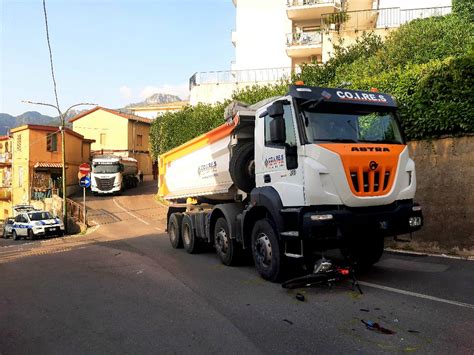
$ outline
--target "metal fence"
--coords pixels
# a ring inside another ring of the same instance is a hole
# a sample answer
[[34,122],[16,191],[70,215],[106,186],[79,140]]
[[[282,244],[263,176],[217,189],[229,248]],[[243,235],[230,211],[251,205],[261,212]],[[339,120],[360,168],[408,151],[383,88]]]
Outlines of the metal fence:
[[241,70],[222,71],[202,72],[195,73],[189,80],[189,85],[190,89],[196,86],[207,84],[226,84],[272,82],[276,82],[280,80],[290,78],[292,74],[292,68],[267,68],[265,69]]
[[302,6],[309,5],[328,4],[333,4],[337,6],[341,6],[341,1],[339,0],[288,0],[287,2],[287,6],[289,7]]
[[434,7],[430,8],[407,9],[395,8],[388,8],[372,10],[363,10],[324,14],[321,17],[321,26],[324,31],[344,30],[362,30],[388,28],[395,28],[413,20],[437,16],[443,16],[451,13],[451,7]]
[[72,200],[67,198],[66,200],[67,208],[67,213],[68,217],[72,218],[74,221],[82,223],[86,225],[87,225],[87,214],[84,213],[84,206]]
[[307,32],[296,32],[287,34],[287,46],[303,46],[318,45],[322,44],[322,32],[318,31],[309,31]]

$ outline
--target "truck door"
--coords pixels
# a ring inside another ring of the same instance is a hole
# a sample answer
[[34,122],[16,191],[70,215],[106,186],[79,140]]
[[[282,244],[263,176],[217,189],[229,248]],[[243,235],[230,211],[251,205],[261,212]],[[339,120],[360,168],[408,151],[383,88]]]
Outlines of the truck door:
[[279,194],[284,206],[304,206],[304,201],[303,180],[302,165],[298,160],[298,152],[299,140],[297,134],[295,116],[293,108],[289,100],[285,100],[283,105],[284,109],[284,118],[286,133],[286,139],[285,143],[277,144],[272,143],[270,137],[270,123],[273,118],[268,115],[262,118],[258,118],[256,129],[256,181],[257,187],[270,186],[276,189]]

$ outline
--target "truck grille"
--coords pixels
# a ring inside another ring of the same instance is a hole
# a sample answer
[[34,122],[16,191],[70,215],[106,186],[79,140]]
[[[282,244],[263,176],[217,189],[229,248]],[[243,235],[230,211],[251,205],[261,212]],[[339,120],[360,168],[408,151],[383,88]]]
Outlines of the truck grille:
[[103,178],[98,178],[96,177],[95,179],[98,189],[102,191],[109,191],[113,189],[113,186],[115,181],[115,177],[105,179]]
[[350,169],[350,175],[351,179],[350,182],[352,185],[353,191],[355,191],[357,195],[364,195],[368,194],[375,195],[382,195],[388,193],[388,190],[391,186],[392,170],[384,166],[380,166],[375,170],[366,170],[360,167],[356,169]]

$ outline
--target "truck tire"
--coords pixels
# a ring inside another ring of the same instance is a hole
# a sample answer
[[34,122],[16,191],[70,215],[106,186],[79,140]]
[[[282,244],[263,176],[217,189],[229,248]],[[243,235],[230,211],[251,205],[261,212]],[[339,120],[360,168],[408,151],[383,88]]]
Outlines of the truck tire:
[[279,241],[277,237],[277,233],[270,220],[268,219],[263,219],[256,222],[252,231],[252,253],[256,268],[262,278],[274,282],[278,281],[282,274],[283,268],[283,256]]
[[343,252],[343,253],[348,259],[356,264],[357,269],[362,270],[366,270],[378,262],[382,256],[384,251],[384,238],[379,236],[362,236],[364,237],[355,238]]
[[229,163],[229,171],[234,184],[241,190],[248,193],[255,187],[255,167],[254,146],[254,142],[244,142],[236,145]]
[[236,265],[241,259],[242,253],[242,249],[239,243],[234,239],[230,239],[230,229],[226,219],[222,217],[216,220],[214,231],[214,243],[216,251],[220,259],[223,264],[229,266]]
[[194,254],[198,252],[200,244],[198,239],[195,234],[191,218],[187,215],[184,215],[182,221],[182,228],[181,226],[182,234],[182,238],[184,249],[190,254]]
[[173,213],[170,217],[168,225],[168,233],[170,240],[170,242],[173,248],[178,249],[183,247],[182,237],[181,232],[181,228],[183,216],[181,213]]

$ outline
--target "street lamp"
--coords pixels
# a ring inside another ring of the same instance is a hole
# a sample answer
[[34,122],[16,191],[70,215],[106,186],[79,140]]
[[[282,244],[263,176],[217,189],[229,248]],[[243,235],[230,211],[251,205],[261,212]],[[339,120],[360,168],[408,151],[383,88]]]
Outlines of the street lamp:
[[54,108],[58,111],[60,120],[61,141],[62,153],[62,183],[63,199],[62,204],[63,220],[65,227],[66,232],[67,230],[67,214],[66,191],[67,187],[66,180],[66,170],[65,165],[66,165],[65,142],[65,119],[69,110],[75,107],[80,106],[88,105],[89,106],[97,106],[96,104],[90,103],[81,103],[75,104],[69,107],[63,114],[58,106],[51,104],[38,102],[34,102],[26,100],[22,100],[22,102],[30,104],[38,105],[47,106]]

